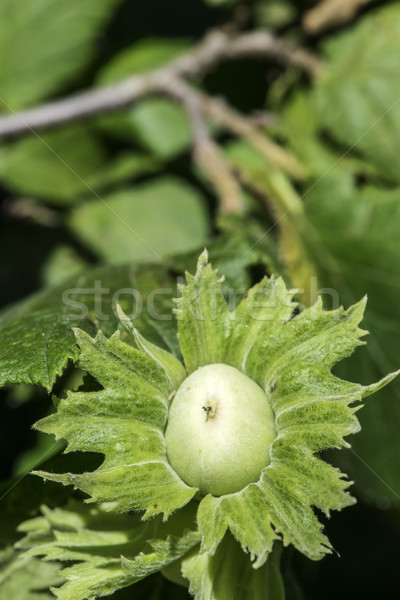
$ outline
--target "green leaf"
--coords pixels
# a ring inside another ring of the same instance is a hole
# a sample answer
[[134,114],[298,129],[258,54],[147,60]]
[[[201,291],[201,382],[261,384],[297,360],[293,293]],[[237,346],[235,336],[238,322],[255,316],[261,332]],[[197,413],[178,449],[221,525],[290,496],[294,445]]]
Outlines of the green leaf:
[[132,131],[133,137],[137,140],[157,157],[165,159],[169,159],[189,148],[191,142],[192,136],[191,130],[186,113],[182,107],[167,100],[156,98],[144,101],[136,106],[130,111],[127,123]]
[[273,276],[269,279],[265,278],[258,284],[250,289],[244,301],[240,303],[235,312],[235,323],[228,341],[228,351],[226,359],[229,364],[238,365],[243,372],[247,372],[247,364],[252,362],[252,354],[257,359],[266,338],[273,330],[283,322],[288,321],[292,315],[297,303],[292,302],[293,291],[287,289],[282,279]]
[[296,5],[289,0],[270,0],[267,2],[261,2],[256,4],[255,11],[257,25],[261,27],[275,28],[289,25],[296,17]]
[[320,122],[333,138],[344,144],[345,149],[351,148],[365,157],[378,169],[383,176],[395,182],[399,182],[399,174],[397,157],[400,152],[400,85],[398,75],[398,67],[396,58],[400,49],[400,6],[396,3],[368,13],[355,27],[329,41],[325,46],[326,58],[326,68],[321,78],[317,81],[316,100]]
[[79,0],[72,0],[67,3],[57,0],[26,0],[23,11],[13,0],[6,0],[1,3],[0,12],[0,54],[2,58],[0,69],[0,87],[2,91],[3,109],[7,111],[15,111],[25,106],[31,105],[76,79],[92,58],[96,49],[96,41],[105,23],[118,3],[118,0],[88,0],[84,3]]
[[[284,545],[292,544],[311,559],[317,560],[330,550],[329,540],[321,533],[321,526],[311,508],[315,506],[326,512],[352,504],[354,500],[345,490],[350,484],[339,471],[317,459],[313,454],[327,448],[348,446],[343,437],[360,429],[355,414],[357,408],[350,405],[387,383],[398,374],[394,372],[382,381],[367,387],[339,379],[331,373],[331,368],[363,342],[358,339],[366,333],[357,327],[364,313],[365,300],[345,310],[341,308],[333,311],[324,311],[321,300],[292,319],[293,306],[290,291],[286,290],[282,280],[266,280],[251,290],[231,315],[222,297],[220,281],[208,263],[206,253],[200,257],[196,275],[187,277],[187,285],[178,301],[178,328],[180,345],[189,373],[208,363],[219,362],[228,364],[240,370],[257,382],[268,394],[275,416],[276,438],[270,450],[271,463],[263,470],[259,483],[249,485],[240,492],[218,497],[206,496],[199,505],[198,522],[203,535],[202,550],[214,553],[228,527],[246,550],[256,557],[256,566],[262,565],[271,550],[274,536],[281,535]],[[263,304],[256,298],[261,289],[264,300]]]
[[88,269],[88,264],[78,252],[72,246],[66,245],[60,245],[55,247],[47,260],[42,267],[42,277],[46,285],[47,286],[51,287],[61,283],[67,279],[80,273]]
[[[77,326],[90,333],[95,333],[100,326],[106,335],[111,335],[119,325],[114,309],[119,302],[125,311],[134,319],[134,324],[146,338],[175,354],[179,354],[176,332],[176,324],[171,315],[172,297],[176,295],[176,276],[187,268],[195,268],[198,251],[181,256],[169,257],[164,268],[157,265],[129,265],[97,268],[67,280],[52,289],[44,291],[4,312],[0,318],[0,387],[7,382],[22,383],[39,383],[50,390],[57,375],[63,371],[69,359],[77,360],[78,350],[71,328]],[[235,236],[222,236],[209,243],[211,257],[224,267],[230,287],[244,292],[249,282],[248,266],[258,263],[262,258],[258,250],[252,249],[253,241],[235,233]]]
[[37,515],[41,504],[45,502],[51,505],[65,503],[67,496],[66,490],[54,484],[45,485],[42,481],[37,478],[20,476],[4,482],[0,485],[1,508],[0,517],[0,597],[18,600],[48,600],[49,596],[45,591],[50,585],[59,585],[63,579],[59,576],[59,565],[44,563],[34,557],[22,557],[21,552],[14,546],[20,537],[17,527],[23,521]]
[[[191,141],[191,131],[186,114],[182,107],[162,98],[145,99],[135,106],[121,113],[103,116],[98,121],[101,128],[111,135],[130,141],[138,142],[160,159],[169,159],[188,148]],[[172,39],[147,38],[122,51],[105,66],[100,72],[98,81],[102,86],[132,75],[144,73],[161,67],[175,59],[188,49],[190,43],[186,40]]]
[[320,134],[320,118],[315,106],[315,100],[313,95],[302,92],[295,93],[290,101],[285,105],[282,115],[281,133],[287,138],[290,145],[296,155],[301,157],[302,163],[307,166],[308,176],[317,178],[332,167],[335,163],[335,168],[341,169],[348,159],[348,154],[336,165],[338,157],[332,148],[327,144],[321,143]]
[[[164,178],[117,192],[105,197],[100,201],[90,201],[81,205],[73,212],[70,222],[71,229],[94,251],[109,262],[116,263],[131,259],[140,260],[158,260],[161,255],[188,251],[204,244],[208,231],[208,224],[201,196],[195,189],[179,180],[171,178]],[[112,219],[112,214],[119,216]]]
[[87,176],[86,183],[97,191],[108,189],[115,185],[155,172],[159,169],[159,163],[155,158],[147,154],[130,151],[122,151],[116,156],[108,157],[107,161],[102,165],[100,169]]
[[193,553],[182,560],[182,573],[190,582],[189,590],[196,600],[244,600],[250,598],[254,600],[284,600],[284,590],[279,568],[280,550],[277,546],[266,564],[259,569],[253,569],[250,560],[243,556],[239,546],[228,533],[214,555]]
[[125,328],[133,337],[137,347],[143,351],[148,356],[161,366],[160,367],[164,370],[173,391],[177,389],[185,378],[186,374],[185,370],[181,362],[168,352],[145,339],[134,327],[130,319],[126,316],[121,307],[117,304],[117,314],[121,322]]
[[177,299],[176,315],[178,320],[178,337],[186,368],[189,374],[199,367],[207,364],[223,362],[226,342],[230,330],[229,313],[220,286],[221,280],[208,262],[208,255],[205,250],[199,258],[195,276],[186,273],[186,286],[180,285],[182,296]]
[[156,161],[148,156],[131,152],[126,152],[116,156],[110,156],[100,140],[90,128],[77,125],[5,144],[0,149],[0,180],[15,193],[37,198],[56,205],[68,205],[75,202],[82,196],[95,197],[110,186],[154,170],[157,166]]
[[124,569],[133,576],[138,577],[145,577],[152,573],[160,571],[183,556],[195,546],[198,546],[201,537],[197,531],[189,531],[180,538],[176,536],[170,535],[164,540],[151,540],[147,543],[151,546],[152,552],[148,554],[142,554],[133,560],[125,559],[122,562]]
[[[168,415],[168,404],[171,393],[175,391],[180,381],[171,379],[172,371],[168,373],[154,355],[121,342],[117,333],[108,340],[100,331],[94,340],[82,331],[76,330],[77,341],[81,349],[79,365],[93,375],[103,387],[102,391],[68,393],[67,398],[59,403],[57,412],[36,424],[40,431],[55,434],[56,439],[65,438],[68,442],[66,452],[82,451],[99,452],[105,455],[104,463],[93,473],[56,475],[47,473],[40,473],[43,477],[66,484],[72,484],[90,495],[92,501],[109,502],[108,509],[123,512],[131,510],[146,510],[144,519],[163,512],[166,519],[173,511],[189,502],[197,490],[184,484],[170,466],[166,457],[166,448],[163,434]],[[85,429],[76,425],[85,414]]]
[[55,288],[42,292],[3,313],[0,319],[0,387],[6,382],[39,383],[50,390],[57,375],[61,374],[69,359],[76,360],[79,354],[71,327],[78,326],[91,334],[100,326],[106,334],[111,335],[118,326],[118,320],[114,313],[115,304],[119,302],[127,313],[136,316],[135,323],[149,339],[164,347],[177,350],[175,326],[170,315],[176,280],[160,266],[131,266],[97,268],[63,282]]
[[[360,188],[350,175],[331,173],[323,179],[305,196],[305,207],[312,226],[318,231],[323,244],[315,249],[315,256],[320,257],[329,253],[331,260],[317,262],[320,276],[319,285],[325,287],[329,293],[334,293],[333,301],[351,302],[362,293],[368,293],[368,307],[366,313],[366,325],[374,334],[367,347],[367,352],[357,353],[337,371],[342,376],[351,377],[353,372],[365,381],[380,377],[389,370],[397,369],[400,364],[399,343],[399,322],[398,283],[400,275],[400,253],[397,241],[400,233],[399,189],[383,190],[368,184]],[[351,451],[337,458],[356,481],[358,492],[366,500],[399,507],[399,501],[396,491],[400,486],[400,453],[398,431],[400,386],[397,381],[387,389],[380,392],[376,400],[367,403],[360,416],[362,427],[360,434],[354,439],[353,448],[356,454]]]
[[[207,495],[200,501],[197,517],[202,539],[201,552],[215,553],[229,528],[244,550],[250,554],[255,568],[263,567],[271,553],[274,540],[280,538],[285,546],[291,544],[311,559],[318,560],[332,550],[329,541],[323,534],[313,506],[328,514],[355,502],[346,490],[350,484],[343,474],[316,456],[322,449],[348,447],[344,437],[359,430],[359,424],[355,414],[362,399],[390,382],[398,374],[394,372],[375,384],[365,386],[340,379],[330,371],[335,364],[353,352],[365,332],[357,327],[363,316],[365,300],[347,309],[324,310],[321,300],[293,317],[292,295],[280,279],[265,280],[249,292],[236,309],[230,311],[222,295],[221,281],[211,267],[205,250],[199,259],[196,275],[187,275],[187,284],[178,300],[178,334],[182,352],[189,372],[215,362],[229,364],[255,381],[264,391],[273,411],[276,436],[269,450],[270,461],[260,474],[259,480],[234,493],[218,496]],[[166,516],[190,502],[197,490],[186,485],[169,464],[164,433],[171,401],[185,374],[175,359],[145,340],[119,309],[123,323],[133,337],[137,348],[122,342],[117,331],[109,340],[100,332],[93,338],[81,331],[76,332],[81,351],[79,364],[101,384],[102,390],[71,392],[57,403],[57,412],[41,421],[37,428],[68,441],[67,452],[84,451],[104,454],[104,463],[94,472],[57,474],[40,472],[44,478],[65,484],[72,484],[91,496],[89,501],[106,502],[105,510],[117,511],[146,510],[145,518],[160,513]],[[257,297],[261,289],[265,301],[261,304]]]
[[142,74],[154,69],[159,68],[171,61],[175,59],[188,49],[189,45],[189,40],[172,38],[165,39],[161,38],[146,38],[123,50],[109,61],[100,71],[98,77],[98,83],[101,85],[107,85],[120,80],[128,76]]
[[56,596],[62,600],[79,600],[112,594],[113,592],[136,582],[175,560],[198,544],[199,536],[196,532],[193,508],[188,507],[171,518],[165,525],[159,517],[143,524],[138,514],[118,515],[109,515],[102,506],[90,507],[71,501],[67,508],[50,510],[46,507],[41,508],[43,515],[22,524],[20,528],[26,535],[19,545],[25,552],[25,557],[44,556],[46,560],[67,562],[74,561],[74,565],[64,568],[61,573],[66,581],[62,586],[52,590]]
[[227,145],[227,157],[238,172],[245,186],[248,186],[253,195],[258,195],[270,211],[272,222],[268,229],[262,233],[255,243],[256,245],[264,239],[273,230],[277,228],[279,234],[278,243],[278,254],[279,262],[294,287],[298,288],[303,295],[303,301],[306,306],[316,299],[311,299],[311,282],[315,276],[315,269],[309,253],[309,231],[305,230],[306,223],[301,198],[284,174],[278,169],[270,165],[263,156],[246,143],[239,141]]
[[87,129],[80,126],[74,126],[43,134],[39,137],[32,136],[0,146],[0,177],[4,184],[15,193],[24,194],[31,197],[44,199],[56,204],[69,203],[75,196],[91,193],[85,182],[86,178],[103,165],[106,157],[104,150]]
[[243,492],[218,498],[208,495],[203,499],[199,508],[198,519],[203,535],[202,542],[202,550],[214,554],[225,534],[228,527],[237,540],[239,540],[244,551],[250,550],[252,560],[257,559],[253,566],[256,568],[262,565],[267,559],[272,549],[273,541],[280,538],[271,527],[270,521],[265,515],[265,499],[258,486],[248,486]]
[[47,592],[42,592],[52,586],[58,585],[63,581],[59,574],[59,565],[52,563],[47,563],[35,558],[21,558],[18,554],[6,567],[3,572],[0,572],[0,598],[11,598],[14,600],[49,600],[49,596]]
[[[213,263],[219,265],[221,272],[225,274],[222,286],[225,294],[229,297],[229,289],[235,293],[233,300],[235,304],[246,292],[251,282],[247,268],[250,265],[262,264],[271,269],[275,264],[273,250],[268,243],[256,244],[263,232],[262,228],[254,221],[246,221],[245,227],[242,219],[233,217],[220,225],[222,232],[219,236],[207,242],[209,256]],[[199,250],[195,250],[181,255],[166,258],[166,263],[172,268],[183,272],[187,269],[195,270],[198,259]],[[263,242],[267,241],[264,237]]]

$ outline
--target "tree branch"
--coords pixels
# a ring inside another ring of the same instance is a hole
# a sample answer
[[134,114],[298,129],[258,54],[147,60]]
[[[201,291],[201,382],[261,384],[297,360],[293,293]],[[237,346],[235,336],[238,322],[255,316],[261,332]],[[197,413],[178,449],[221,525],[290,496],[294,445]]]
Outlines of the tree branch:
[[311,34],[317,34],[330,27],[338,25],[343,25],[352,19],[360,8],[372,0],[322,0],[319,4],[308,11],[305,15],[303,21],[303,26],[306,31]]
[[164,82],[163,92],[173,98],[183,106],[187,113],[192,127],[193,141],[193,156],[198,165],[215,188],[220,206],[219,210],[220,214],[235,214],[243,212],[243,204],[241,190],[228,163],[220,150],[218,145],[210,136],[205,120],[203,98],[201,94],[194,90],[182,80],[178,79],[174,80],[169,79]]
[[203,94],[202,97],[202,103],[205,114],[230,132],[244,139],[259,152],[266,157],[268,161],[297,179],[304,178],[305,173],[297,158],[260,132],[252,122],[237,111],[225,103],[217,99]]
[[36,131],[122,108],[150,95],[159,94],[160,90],[160,82],[186,77],[194,77],[202,75],[223,61],[246,57],[261,58],[271,58],[282,64],[291,64],[303,70],[313,77],[321,71],[321,63],[318,58],[309,52],[281,39],[277,38],[267,31],[260,31],[243,34],[233,37],[222,31],[215,31],[210,34],[196,47],[190,52],[176,59],[164,67],[144,75],[132,76],[120,82],[97,89],[93,89],[64,99],[21,112],[15,112],[3,101],[4,107],[13,114],[0,117],[0,137],[14,137],[33,130]]

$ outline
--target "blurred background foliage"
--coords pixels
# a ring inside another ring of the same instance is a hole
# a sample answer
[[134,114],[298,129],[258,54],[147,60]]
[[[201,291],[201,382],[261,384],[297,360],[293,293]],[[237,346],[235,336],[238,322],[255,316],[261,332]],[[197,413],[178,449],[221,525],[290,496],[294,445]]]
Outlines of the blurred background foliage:
[[[248,58],[221,63],[194,82],[196,88],[231,105],[264,137],[275,140],[301,167],[301,177],[289,177],[243,138],[210,123],[210,130],[239,184],[242,206],[225,216],[208,172],[193,160],[191,124],[183,107],[167,98],[146,98],[127,108],[44,131],[28,131],[18,138],[0,141],[0,308],[0,376],[1,452],[2,500],[0,598],[48,599],[47,586],[58,583],[55,569],[34,559],[22,568],[12,550],[16,526],[45,502],[52,506],[63,500],[63,491],[22,475],[48,460],[57,460],[61,447],[32,431],[31,424],[51,410],[50,388],[57,394],[80,383],[82,376],[67,360],[77,358],[70,328],[76,324],[92,333],[100,326],[109,334],[118,326],[109,301],[115,290],[135,286],[146,299],[156,287],[170,289],[171,293],[157,296],[155,306],[160,315],[170,311],[178,277],[194,267],[197,254],[206,244],[213,262],[226,276],[226,287],[240,291],[270,272],[282,274],[291,284],[304,289],[298,299],[306,305],[318,289],[332,288],[344,307],[369,294],[364,327],[372,333],[367,344],[336,369],[342,377],[366,384],[400,367],[400,167],[400,5],[396,2],[365,2],[266,0],[148,0],[142,3],[125,0],[26,0],[23,5],[12,0],[0,0],[0,114],[6,115],[81,91],[117,82],[130,75],[149,72],[190,51],[211,28],[224,28],[237,34],[266,27],[277,36],[308,49],[320,58],[322,69],[312,75],[279,60]],[[400,380],[370,399],[359,414],[363,430],[350,441],[352,449],[326,455],[354,479],[358,504],[326,522],[327,532],[340,556],[329,557],[313,564],[288,551],[282,558],[288,598],[337,598],[386,597],[398,582],[398,553],[400,513]],[[92,288],[98,280],[109,290],[104,299],[108,321],[98,323],[90,293],[77,298],[89,304],[89,315],[73,322],[63,311],[62,291],[73,287]],[[175,352],[175,325],[172,321],[155,320],[144,310],[137,325],[151,339]],[[158,577],[138,585],[137,598],[184,598],[185,592]],[[132,308],[128,295],[123,301],[124,309]],[[323,294],[329,308],[330,293]],[[128,597],[126,590],[115,597]],[[47,390],[30,382],[41,382]]]

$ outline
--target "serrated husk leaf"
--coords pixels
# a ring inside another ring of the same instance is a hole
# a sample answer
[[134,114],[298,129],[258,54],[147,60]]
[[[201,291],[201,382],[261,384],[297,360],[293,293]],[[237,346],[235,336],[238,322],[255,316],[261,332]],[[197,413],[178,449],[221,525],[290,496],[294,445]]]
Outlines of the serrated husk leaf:
[[189,374],[199,367],[207,364],[224,362],[227,342],[230,330],[230,315],[221,290],[221,280],[208,262],[208,255],[205,250],[198,259],[197,271],[195,275],[186,274],[186,286],[181,286],[182,296],[176,300],[177,307],[175,311],[178,321],[178,338],[185,365]]
[[250,598],[254,600],[284,600],[284,591],[279,566],[280,548],[276,546],[267,563],[258,569],[253,569],[250,560],[241,551],[240,547],[231,536],[227,534],[214,555],[193,553],[182,560],[182,575],[190,581],[189,590],[196,600],[244,600]]
[[77,340],[81,349],[80,366],[90,371],[103,387],[101,391],[68,393],[67,398],[59,403],[57,412],[37,423],[37,429],[68,440],[67,453],[76,450],[104,453],[104,463],[95,472],[80,474],[66,474],[38,473],[47,479],[76,486],[91,496],[91,501],[108,502],[109,509],[121,512],[132,510],[146,510],[145,518],[163,512],[166,518],[175,510],[189,502],[196,490],[186,485],[171,468],[167,460],[163,433],[168,413],[168,399],[175,385],[162,366],[152,357],[120,341],[118,333],[108,340],[100,333],[93,339],[83,332],[76,329]]
[[[341,472],[316,457],[314,453],[327,448],[349,446],[344,437],[359,430],[359,423],[355,415],[357,408],[351,405],[391,381],[396,374],[390,374],[382,381],[367,387],[338,379],[331,372],[332,367],[365,342],[359,340],[366,332],[358,327],[365,308],[365,298],[347,310],[324,311],[320,298],[312,307],[293,317],[293,291],[287,290],[283,280],[272,277],[254,286],[227,319],[223,310],[218,311],[229,325],[229,331],[217,325],[209,335],[215,338],[215,347],[219,348],[218,361],[234,366],[256,381],[267,393],[275,415],[276,439],[270,450],[271,461],[258,482],[237,493],[219,497],[206,496],[199,505],[198,520],[203,535],[202,550],[213,553],[229,528],[242,545],[255,558],[255,567],[263,564],[271,550],[274,538],[281,537],[285,545],[292,544],[309,557],[318,560],[332,549],[311,507],[315,506],[326,513],[353,504],[354,500],[346,490],[350,483]],[[183,293],[182,307],[190,306],[191,285],[195,280],[197,297],[220,297],[220,284],[216,274],[210,283],[211,268],[200,258],[196,277],[190,280]],[[179,335],[185,338],[185,330],[196,331],[194,321],[198,314],[186,309],[184,328],[178,320]],[[203,343],[201,334],[191,336],[192,347]],[[191,365],[191,371],[204,364],[202,356],[200,361]],[[207,320],[207,312],[202,317]]]
[[250,289],[231,316],[232,322],[230,334],[227,346],[227,350],[224,361],[245,373],[250,373],[252,369],[252,364],[262,350],[260,346],[270,339],[283,322],[287,322],[291,317],[296,306],[293,300],[294,290],[287,290],[282,278],[269,277],[265,278]]
[[[201,534],[201,553],[208,553],[195,561],[205,569],[210,556],[217,552],[229,529],[253,561],[253,567],[262,568],[273,550],[275,539],[281,539],[284,545],[291,544],[314,561],[332,550],[314,511],[314,506],[326,514],[355,503],[347,490],[351,483],[341,472],[320,459],[316,453],[327,448],[340,448],[348,445],[344,437],[359,430],[356,414],[361,400],[392,380],[396,372],[368,387],[339,379],[331,371],[335,364],[353,352],[366,332],[359,328],[365,306],[365,299],[346,310],[324,311],[321,301],[294,316],[293,291],[287,289],[282,279],[272,277],[253,287],[234,310],[230,310],[222,294],[221,281],[208,263],[206,251],[200,256],[195,276],[187,275],[187,285],[181,288],[182,296],[177,300],[178,338],[188,374],[207,364],[224,363],[241,371],[263,388],[274,412],[276,437],[269,450],[270,462],[263,470],[258,481],[236,493],[215,497],[209,494],[200,501],[197,518]],[[185,374],[179,361],[145,340],[120,310],[120,318],[134,338],[137,348],[125,345],[116,334],[107,340],[100,332],[94,340],[82,332],[76,332],[81,351],[80,365],[94,376],[104,388],[99,391],[69,393],[59,404],[57,413],[41,421],[38,428],[68,440],[68,451],[82,450],[104,453],[104,464],[91,474],[41,474],[52,480],[73,484],[90,495],[92,501],[107,502],[107,509],[121,512],[138,509],[145,510],[145,518],[163,511],[165,518],[191,500],[197,490],[185,484],[168,463],[164,435],[170,401]],[[147,556],[128,567],[143,572],[158,559]],[[171,554],[167,540],[159,550]]]
[[77,502],[71,502],[66,509],[50,509],[42,506],[42,516],[23,523],[18,529],[26,534],[19,544],[26,557],[44,556],[45,560],[69,562],[74,561],[73,566],[66,567],[60,572],[66,581],[62,586],[52,590],[56,597],[62,600],[80,600],[110,595],[117,590],[130,585],[157,571],[181,557],[199,543],[200,536],[196,529],[194,507],[186,507],[174,515],[165,525],[159,516],[144,524],[138,514],[119,515],[107,513],[104,506],[93,507],[83,505]]
[[118,316],[126,329],[133,337],[138,348],[142,350],[148,356],[157,364],[163,368],[173,391],[177,390],[179,386],[186,377],[186,372],[181,362],[170,353],[152,343],[142,336],[138,330],[133,325],[131,321],[124,312],[119,304],[116,308]]

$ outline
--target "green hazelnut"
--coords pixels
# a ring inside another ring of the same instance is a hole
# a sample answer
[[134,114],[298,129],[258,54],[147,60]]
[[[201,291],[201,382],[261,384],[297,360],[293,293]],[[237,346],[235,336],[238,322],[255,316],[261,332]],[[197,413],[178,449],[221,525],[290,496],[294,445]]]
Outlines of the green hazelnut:
[[249,484],[258,481],[262,471],[270,462],[270,447],[276,436],[274,424],[274,415],[266,393],[258,384],[238,370],[225,364],[210,364],[196,370],[182,383],[171,404],[165,435],[168,459],[171,465],[184,482],[199,489],[204,494],[219,496],[239,491]]

